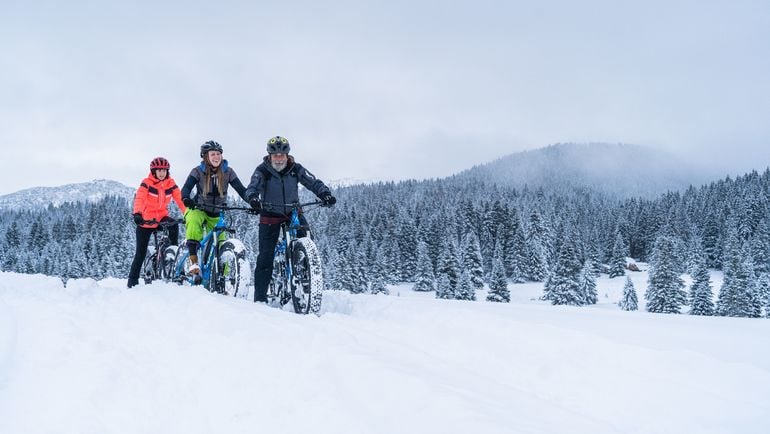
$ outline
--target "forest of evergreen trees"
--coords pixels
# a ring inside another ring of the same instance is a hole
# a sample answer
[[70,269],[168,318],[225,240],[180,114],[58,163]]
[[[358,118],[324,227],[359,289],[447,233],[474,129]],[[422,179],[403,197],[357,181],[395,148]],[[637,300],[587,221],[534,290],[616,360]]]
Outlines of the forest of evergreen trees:
[[[554,190],[517,189],[454,178],[345,187],[337,190],[338,206],[308,212],[315,239],[323,254],[326,287],[354,292],[387,292],[385,283],[412,282],[417,291],[435,291],[436,297],[473,300],[485,281],[491,287],[487,301],[510,301],[506,283],[545,282],[544,298],[555,304],[583,305],[597,302],[595,277],[601,272],[620,279],[625,273],[626,256],[651,264],[650,279],[645,295],[647,311],[677,313],[687,305],[691,314],[754,317],[770,315],[768,288],[770,284],[770,170],[722,180],[681,192],[669,192],[653,200],[641,199],[621,200],[581,188]],[[108,198],[94,204],[78,203],[36,211],[0,210],[0,262],[1,270],[72,277],[125,277],[134,251],[134,226],[130,219],[130,204],[120,199]],[[257,246],[257,219],[246,214],[231,214],[239,236],[250,249],[252,267]],[[725,280],[721,288],[712,288],[707,269],[723,270]],[[680,274],[689,273],[694,279],[692,288],[685,288]],[[635,308],[636,298],[623,305]]]

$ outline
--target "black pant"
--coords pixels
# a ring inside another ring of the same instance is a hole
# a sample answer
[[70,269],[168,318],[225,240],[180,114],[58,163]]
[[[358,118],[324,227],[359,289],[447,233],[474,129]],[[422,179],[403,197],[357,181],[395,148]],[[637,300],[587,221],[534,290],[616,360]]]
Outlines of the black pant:
[[[159,228],[144,228],[140,226],[137,226],[136,231],[136,251],[128,277],[129,281],[138,281],[142,264],[146,256],[150,238],[153,233],[159,230]],[[171,244],[176,245],[178,244],[178,235],[179,233],[178,226],[168,226],[169,238]],[[164,217],[161,221],[173,220],[170,217]]]
[[[269,224],[259,223],[259,251],[255,268],[254,289],[254,302],[267,302],[267,289],[272,276],[275,249],[280,233],[281,224]],[[299,215],[300,225],[307,227],[307,222],[303,215]],[[297,232],[297,237],[302,237],[306,236],[306,231],[300,228]]]

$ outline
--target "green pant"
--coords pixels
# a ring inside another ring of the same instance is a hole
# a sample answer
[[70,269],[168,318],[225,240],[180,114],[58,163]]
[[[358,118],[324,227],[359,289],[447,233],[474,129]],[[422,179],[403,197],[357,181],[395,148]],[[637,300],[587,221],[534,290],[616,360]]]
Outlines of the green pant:
[[[186,231],[186,239],[200,242],[206,233],[211,231],[217,223],[220,217],[211,217],[203,211],[198,209],[188,209],[184,216]],[[226,238],[226,233],[222,231],[219,235],[219,240],[223,242]],[[207,229],[204,232],[204,223]]]

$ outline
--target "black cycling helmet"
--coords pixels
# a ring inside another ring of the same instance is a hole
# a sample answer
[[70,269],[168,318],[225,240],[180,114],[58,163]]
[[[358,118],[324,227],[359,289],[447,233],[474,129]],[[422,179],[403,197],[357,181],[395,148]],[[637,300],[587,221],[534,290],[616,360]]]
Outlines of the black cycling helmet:
[[290,151],[290,146],[289,142],[286,138],[279,136],[275,136],[267,141],[267,150],[268,154],[274,154],[279,153],[288,154]]
[[209,151],[219,151],[220,153],[224,152],[222,147],[218,142],[214,141],[208,141],[201,145],[200,151],[200,155],[202,159]]

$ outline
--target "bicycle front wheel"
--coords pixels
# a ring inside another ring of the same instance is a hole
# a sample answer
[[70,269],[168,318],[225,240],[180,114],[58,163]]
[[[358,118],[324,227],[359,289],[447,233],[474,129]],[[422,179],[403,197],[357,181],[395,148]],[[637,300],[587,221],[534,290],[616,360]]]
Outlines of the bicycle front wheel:
[[290,286],[291,296],[295,312],[299,314],[305,314],[310,313],[319,314],[321,308],[323,283],[320,254],[314,242],[310,238],[304,237],[293,241],[291,247],[291,262],[292,275]]
[[172,281],[182,284],[187,280],[187,275],[189,271],[190,264],[188,248],[184,243],[177,248],[173,262],[171,272],[169,276]]
[[220,288],[228,295],[236,297],[247,298],[248,294],[247,286],[250,280],[250,266],[246,254],[244,245],[237,239],[229,239],[222,244],[220,249],[218,278]]
[[175,269],[175,261],[178,247],[174,245],[168,245],[164,250],[162,263],[161,278],[165,281],[169,281],[174,279]]
[[145,284],[151,284],[153,280],[157,278],[155,270],[156,255],[153,249],[148,249],[148,253],[145,258],[143,262],[141,270],[141,274]]

